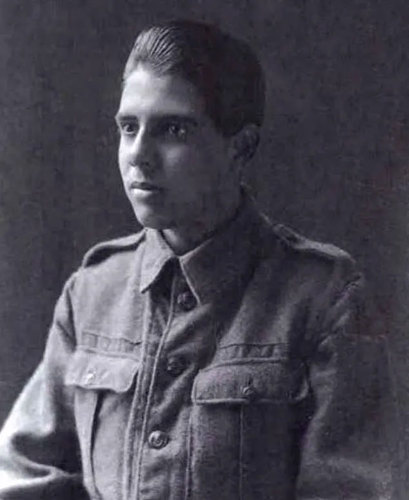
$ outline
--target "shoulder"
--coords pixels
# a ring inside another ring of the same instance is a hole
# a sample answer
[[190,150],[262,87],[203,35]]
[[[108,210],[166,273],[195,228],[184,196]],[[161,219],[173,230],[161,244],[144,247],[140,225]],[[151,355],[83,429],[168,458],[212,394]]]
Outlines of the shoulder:
[[300,276],[300,280],[310,280],[322,284],[329,281],[338,287],[343,287],[345,283],[362,279],[362,274],[354,258],[346,251],[333,244],[321,242],[305,237],[292,229],[282,224],[275,224],[272,229],[279,244],[281,251],[284,256],[283,264],[287,271],[291,271]]
[[90,248],[85,254],[82,260],[81,268],[85,268],[97,265],[116,256],[132,253],[139,247],[140,243],[144,240],[145,233],[143,230],[133,234],[110,240],[101,242]]
[[[309,332],[320,332],[319,339],[322,332],[336,331],[338,322],[342,319],[353,318],[358,311],[363,319],[366,299],[365,277],[353,257],[346,251],[332,244],[313,240],[299,234],[286,226],[279,224],[273,229],[280,242],[286,256],[287,268],[284,273],[291,277],[290,282],[292,289],[288,295],[292,297],[297,296],[297,287],[304,303],[309,303],[310,310],[308,328]],[[281,267],[286,268],[285,264]]]
[[273,227],[273,231],[285,248],[289,251],[298,254],[320,258],[332,262],[337,261],[354,263],[354,260],[348,252],[330,243],[325,243],[308,238],[300,234],[287,226],[283,224],[277,224]]

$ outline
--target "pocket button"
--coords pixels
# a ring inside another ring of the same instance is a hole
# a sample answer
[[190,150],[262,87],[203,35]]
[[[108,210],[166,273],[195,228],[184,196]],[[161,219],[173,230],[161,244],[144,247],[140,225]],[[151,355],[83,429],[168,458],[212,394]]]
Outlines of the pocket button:
[[258,393],[254,386],[250,385],[247,385],[242,388],[242,394],[248,401],[253,400],[257,398],[258,394]]
[[86,384],[90,384],[94,381],[95,377],[95,373],[91,370],[87,372],[85,378],[85,382]]

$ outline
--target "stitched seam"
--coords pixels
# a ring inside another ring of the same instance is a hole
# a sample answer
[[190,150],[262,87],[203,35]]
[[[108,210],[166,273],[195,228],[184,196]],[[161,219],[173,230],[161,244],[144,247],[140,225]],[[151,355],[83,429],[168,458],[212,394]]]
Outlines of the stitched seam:
[[345,283],[345,284],[342,289],[338,291],[338,292],[333,299],[331,305],[335,305],[336,303],[341,302],[349,293],[353,293],[350,291],[354,289],[359,289],[362,285],[363,278],[362,275],[358,275],[351,279]]
[[[133,493],[132,498],[137,498],[141,476],[141,469],[143,450],[146,438],[146,433],[153,396],[153,391],[156,379],[160,356],[172,323],[175,310],[175,302],[174,297],[176,285],[176,280],[174,279],[172,283],[170,308],[168,321],[163,333],[156,353],[149,389],[148,396],[144,412],[141,435],[138,451],[137,462],[137,476],[132,493]],[[152,319],[149,332],[153,324],[153,314]]]
[[241,406],[240,411],[240,428],[239,433],[240,431],[239,440],[239,500],[243,500],[244,496],[243,495],[243,467],[244,445],[244,441],[243,437],[244,429],[244,406]]
[[[114,341],[118,340],[127,343],[131,344],[132,346],[141,344],[143,340],[134,341],[122,336],[117,337],[113,337],[106,334],[103,334],[99,333],[95,330],[87,329],[83,329],[83,334],[87,335],[91,335],[96,337],[99,338],[103,338],[111,340],[109,341]],[[88,344],[84,344],[80,342],[80,345],[86,345]]]
[[191,465],[192,455],[193,442],[192,421],[192,411],[190,411],[188,427],[188,431],[187,442],[188,446],[187,461],[185,471],[185,500],[189,500],[191,496],[192,471]]
[[100,496],[97,490],[95,480],[95,476],[93,464],[92,453],[95,429],[95,425],[96,413],[98,404],[99,396],[95,391],[88,396],[93,398],[91,411],[88,413],[88,417],[85,426],[85,436],[84,442],[86,443],[86,447],[84,451],[84,464],[85,474],[88,470],[89,484],[91,491],[92,498],[96,500],[100,499]]
[[88,347],[88,346],[81,345],[77,347],[79,352],[87,352],[92,353],[106,357],[111,358],[116,358],[134,360],[140,361],[140,355],[130,353],[121,351],[115,351],[117,352],[111,351],[101,350],[97,348]]
[[239,404],[243,406],[255,405],[260,404],[281,404],[284,402],[291,402],[291,398],[275,398],[267,399],[269,398],[258,399],[254,402],[250,402],[242,398],[219,398],[209,399],[199,398],[195,398],[194,401],[197,404],[203,405],[222,404]]
[[[346,300],[348,294],[355,289],[360,289],[362,285],[363,277],[362,273],[357,273],[345,283],[343,287],[335,294],[330,304],[330,309],[336,307],[342,300]],[[311,357],[319,349],[321,344],[332,337],[338,336],[340,332],[334,331],[329,331],[321,326],[315,329],[310,329],[311,341],[310,340],[309,357]],[[357,336],[342,332],[342,336],[357,337]],[[329,287],[329,283],[324,291],[324,295]],[[359,335],[358,338],[366,338],[362,335]],[[369,337],[370,340],[373,337]]]
[[[141,390],[142,379],[142,375],[144,371],[146,353],[148,345],[148,342],[142,343],[142,350],[140,358],[140,366],[133,399],[130,411],[128,424],[127,425],[124,452],[123,481],[122,491],[123,499],[129,499],[132,488],[133,466],[135,462],[135,458],[136,454],[134,453],[136,433],[136,417],[138,410],[139,395]],[[151,330],[153,323],[153,315],[151,315],[146,330],[146,335],[148,336]],[[147,296],[144,296],[144,301],[143,314],[146,314],[147,308]],[[138,292],[136,288],[134,292]]]
[[255,343],[243,342],[239,342],[237,343],[221,344],[217,347],[220,349],[223,349],[235,346],[287,346],[290,344],[281,342],[281,343],[276,342],[264,343]]
[[230,360],[223,362],[218,363],[211,366],[200,371],[202,373],[208,372],[221,367],[230,366],[252,364],[254,363],[259,364],[264,363],[276,365],[275,364],[283,363],[284,361],[288,361],[288,358],[285,357],[281,358],[267,358],[261,357],[259,358],[234,358]]

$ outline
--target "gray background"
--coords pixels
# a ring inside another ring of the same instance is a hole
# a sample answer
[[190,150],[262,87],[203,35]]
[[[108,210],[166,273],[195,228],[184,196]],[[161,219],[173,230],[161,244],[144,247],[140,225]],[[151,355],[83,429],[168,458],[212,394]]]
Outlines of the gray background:
[[266,122],[261,147],[247,177],[261,207],[273,218],[286,223],[309,236],[337,244],[354,254],[367,275],[375,301],[374,325],[390,337],[393,363],[403,417],[408,422],[406,361],[409,349],[407,330],[409,286],[409,261],[406,250],[409,242],[409,197],[408,58],[409,40],[407,2],[395,0],[383,1],[276,0],[253,2],[242,0],[181,0],[177,1],[59,0],[0,0],[0,423],[4,418],[17,393],[40,359],[55,300],[65,279],[78,265],[85,250],[98,241],[134,231],[137,226],[123,194],[116,162],[117,136],[113,120],[118,101],[121,70],[138,30],[150,22],[182,16],[211,21],[249,41],[260,55],[270,84]]

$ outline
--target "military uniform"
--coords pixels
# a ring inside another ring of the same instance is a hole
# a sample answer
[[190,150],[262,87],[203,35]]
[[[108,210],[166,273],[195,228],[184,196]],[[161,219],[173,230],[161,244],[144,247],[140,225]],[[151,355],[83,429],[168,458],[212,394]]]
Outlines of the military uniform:
[[272,225],[247,199],[236,218],[193,251],[177,258],[156,230],[146,229],[135,235],[98,245],[87,253],[79,270],[69,279],[58,302],[42,363],[20,396],[0,436],[0,496],[1,500],[84,498],[111,500],[252,500],[317,499],[385,500],[393,497],[390,459],[381,397],[386,393],[383,343],[364,332],[360,298],[363,281],[351,257],[334,246],[312,242],[281,225]]

